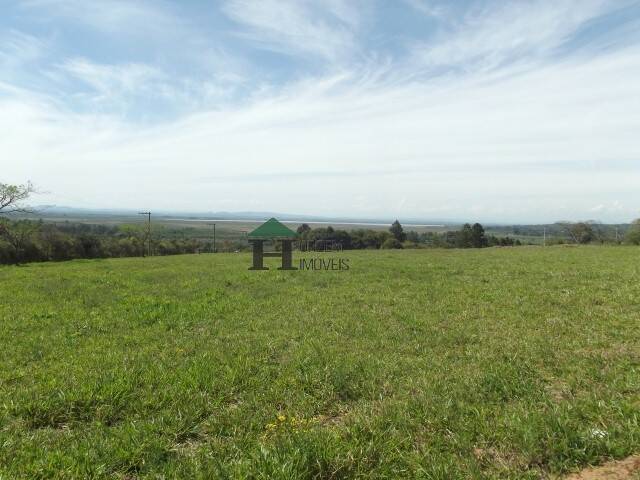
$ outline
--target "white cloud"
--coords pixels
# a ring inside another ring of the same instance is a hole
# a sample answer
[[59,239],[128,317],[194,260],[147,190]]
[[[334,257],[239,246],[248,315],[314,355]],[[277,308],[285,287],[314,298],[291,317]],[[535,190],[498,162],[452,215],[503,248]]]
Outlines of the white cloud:
[[44,18],[63,17],[106,33],[125,33],[142,37],[151,35],[158,36],[169,34],[176,30],[185,30],[185,24],[177,16],[171,15],[170,4],[160,0],[152,2],[145,0],[134,1],[120,0],[105,0],[97,1],[75,0],[22,0],[20,6],[32,13],[41,12]]
[[163,78],[163,73],[158,69],[148,65],[132,63],[120,65],[109,65],[97,64],[80,58],[66,61],[61,67],[67,73],[89,85],[102,95],[109,95],[133,92],[148,88],[156,81]]
[[14,29],[10,29],[3,32],[0,29],[0,82],[4,81],[6,86],[10,82],[16,84],[23,84],[27,87],[23,74],[25,69],[35,64],[45,56],[48,52],[49,46],[47,41]]
[[[35,91],[62,95],[71,103],[68,107],[83,110],[94,108],[101,112],[115,111],[125,116],[134,114],[137,118],[151,118],[209,108],[218,108],[250,83],[249,76],[256,73],[251,64],[218,39],[221,34],[204,29],[206,21],[186,15],[191,5],[161,0],[153,1],[106,0],[98,2],[87,2],[83,0],[23,0],[16,8],[20,15],[36,24],[59,42],[56,55],[40,56],[40,63],[24,69],[26,54],[13,49],[6,56],[14,61],[21,61],[21,78],[2,75],[3,48],[0,43],[0,80],[27,85]],[[60,27],[73,33],[60,33]],[[30,36],[34,43],[43,41]]]
[[[472,216],[469,205],[482,205],[481,219],[540,218],[550,221],[570,215],[590,217],[593,203],[606,204],[613,195],[630,206],[614,215],[631,217],[640,174],[632,165],[640,156],[637,134],[640,124],[640,86],[634,79],[640,76],[640,49],[632,48],[601,58],[551,65],[536,71],[490,81],[462,79],[446,85],[431,83],[359,88],[356,72],[317,83],[304,83],[250,104],[190,116],[164,126],[140,129],[109,117],[69,116],[41,103],[0,105],[0,127],[11,137],[2,144],[16,162],[3,170],[15,181],[30,178],[53,192],[73,192],[76,203],[97,206],[147,206],[155,208],[192,208],[215,209],[226,199],[237,198],[231,209],[253,208],[250,199],[258,199],[262,209],[332,214],[430,216],[443,204],[449,205],[448,216]],[[610,158],[622,163],[618,169],[607,169]],[[400,209],[397,199],[406,198]],[[350,202],[355,196],[366,201]]]
[[[55,61],[48,90],[32,89],[10,78],[0,77],[0,137],[3,181],[21,183],[30,178],[52,194],[42,201],[76,206],[228,210],[267,210],[317,214],[520,221],[592,218],[596,213],[605,219],[626,220],[638,216],[640,101],[640,48],[636,42],[609,36],[606,50],[555,57],[555,50],[613,4],[588,0],[574,13],[567,2],[512,2],[467,18],[420,49],[419,64],[370,51],[358,56],[364,14],[349,2],[334,0],[320,3],[267,0],[263,2],[232,0],[224,7],[246,37],[266,48],[298,57],[319,59],[329,66],[324,73],[304,76],[297,63],[286,83],[274,83],[257,75],[223,45],[196,41],[201,48],[184,52],[206,63],[206,75],[171,74],[164,64],[129,61],[104,63],[88,56]],[[133,29],[141,3],[107,2],[117,7],[101,20],[80,0],[28,0],[30,6],[60,6],[60,14],[90,23],[99,21],[102,29]],[[164,100],[182,108],[177,114],[142,123],[121,111],[148,112]],[[255,90],[239,100],[229,101],[246,77]],[[90,98],[84,109],[69,105],[81,93]],[[429,64],[447,72],[424,74],[425,61]]]
[[312,54],[333,61],[347,57],[356,47],[353,30],[359,23],[358,11],[346,2],[339,0],[331,0],[324,4],[316,4],[307,1],[285,0],[265,0],[258,2],[247,0],[229,0],[224,7],[225,14],[246,28],[239,34],[253,41],[259,47],[293,55]]
[[475,10],[468,12],[460,21],[456,20],[452,27],[443,31],[435,42],[418,47],[418,54],[429,66],[447,65],[462,68],[493,68],[505,62],[524,57],[537,57],[551,53],[570,38],[581,27],[604,12],[617,6],[605,0],[582,0],[578,9],[574,0],[557,0],[553,2],[546,0],[534,0],[527,2],[493,2],[479,11]]
[[243,81],[241,77],[225,71],[221,72],[219,76],[212,74],[198,78],[186,76],[172,76],[161,69],[151,65],[138,63],[108,64],[96,63],[84,58],[72,58],[56,66],[46,73],[50,85],[56,85],[71,92],[77,106],[82,110],[116,114],[125,118],[138,118],[141,112],[149,110],[158,115],[166,111],[171,114],[192,112],[228,104]]
[[16,30],[11,29],[0,34],[0,64],[14,64],[23,63],[37,59],[42,55],[46,48],[46,43],[35,37]]

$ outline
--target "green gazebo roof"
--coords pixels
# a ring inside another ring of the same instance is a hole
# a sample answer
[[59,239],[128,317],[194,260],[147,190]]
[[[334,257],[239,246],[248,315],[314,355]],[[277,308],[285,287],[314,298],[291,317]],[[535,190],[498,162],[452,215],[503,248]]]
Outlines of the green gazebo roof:
[[274,218],[272,218],[248,234],[248,239],[264,239],[268,240],[277,239],[291,239],[296,238],[297,234]]

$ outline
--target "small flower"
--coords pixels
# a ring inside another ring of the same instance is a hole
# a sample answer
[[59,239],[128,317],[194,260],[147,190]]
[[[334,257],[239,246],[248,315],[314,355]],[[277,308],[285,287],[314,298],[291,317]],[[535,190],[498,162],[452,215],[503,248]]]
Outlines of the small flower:
[[286,420],[286,416],[281,414],[280,413],[277,417],[277,419],[281,422],[287,421]]

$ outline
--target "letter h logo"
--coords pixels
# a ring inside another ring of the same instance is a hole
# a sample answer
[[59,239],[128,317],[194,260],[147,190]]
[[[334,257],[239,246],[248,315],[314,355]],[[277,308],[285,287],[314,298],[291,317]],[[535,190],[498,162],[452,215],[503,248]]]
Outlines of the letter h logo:
[[[249,270],[269,270],[264,265],[263,261],[264,257],[281,257],[281,266],[278,270],[296,270],[292,263],[292,244],[297,234],[285,226],[274,218],[272,218],[248,234],[248,242],[252,244],[253,256],[253,263]],[[264,252],[264,240],[281,241],[281,252]]]

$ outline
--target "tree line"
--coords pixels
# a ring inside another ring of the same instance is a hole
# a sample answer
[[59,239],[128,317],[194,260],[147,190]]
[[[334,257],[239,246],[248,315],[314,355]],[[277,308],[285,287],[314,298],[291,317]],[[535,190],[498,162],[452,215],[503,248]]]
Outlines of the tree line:
[[[64,222],[52,223],[22,219],[14,220],[0,217],[0,264],[14,264],[34,262],[145,256],[149,248],[153,255],[170,255],[214,252],[213,241],[196,237],[201,233],[186,228],[179,232],[161,227],[155,227],[150,238],[145,226],[127,224],[115,226]],[[460,231],[441,233],[428,232],[419,234],[413,231],[405,232],[397,220],[388,231],[362,229],[347,231],[329,227],[312,229],[306,223],[298,228],[298,246],[300,250],[315,249],[328,243],[346,250],[361,249],[383,249],[429,247],[454,248],[479,248],[497,245],[519,245],[520,241],[507,237],[498,238],[486,235],[481,224],[464,225]],[[246,241],[233,241],[226,239],[218,244],[217,251],[241,251],[250,248]]]
[[[13,264],[40,261],[57,261],[77,259],[144,256],[150,243],[153,255],[169,255],[215,251],[212,242],[195,236],[178,238],[175,233],[161,228],[154,231],[151,238],[146,229],[138,225],[122,225],[116,226],[69,223],[56,224],[30,220],[10,218],[12,214],[33,212],[23,204],[35,190],[32,184],[10,185],[0,183],[0,264]],[[522,246],[522,240],[507,236],[488,235],[481,223],[465,224],[458,230],[442,232],[425,232],[405,231],[397,219],[388,230],[359,229],[347,231],[331,227],[313,228],[304,223],[297,229],[299,250],[316,249],[318,245],[338,245],[342,249],[457,248],[482,248],[496,246]],[[604,243],[606,239],[600,228],[591,222],[559,222],[550,229],[556,235],[549,238],[547,243]],[[634,221],[625,233],[624,239],[627,244],[640,245],[640,219]],[[248,249],[247,241],[233,241],[226,239],[218,251],[236,251]],[[531,233],[528,229],[540,227],[524,227],[523,234]]]
[[[146,254],[149,240],[145,229],[137,226],[125,225],[114,227],[99,225],[73,224],[53,224],[40,221],[21,220],[11,221],[3,218],[0,222],[0,264],[15,264],[31,262],[142,256]],[[151,250],[154,255],[168,255],[194,253],[212,250],[211,242],[195,238],[156,238],[151,240]]]
[[320,249],[328,243],[338,245],[344,250],[357,249],[392,249],[430,247],[437,248],[481,248],[493,246],[517,246],[522,245],[521,241],[508,236],[498,237],[486,234],[484,228],[480,223],[470,224],[464,224],[460,230],[443,232],[426,232],[420,233],[413,231],[406,232],[397,219],[387,231],[367,229],[359,229],[350,231],[335,229],[331,226],[312,229],[308,224],[302,224],[297,230],[302,249],[310,249],[320,244]]
[[[500,235],[487,234],[483,225],[479,223],[470,224],[466,223],[460,229],[442,232],[419,232],[411,231],[405,232],[401,224],[396,220],[387,231],[361,229],[348,231],[327,227],[312,229],[305,223],[297,229],[303,246],[307,247],[332,241],[341,245],[343,249],[377,249],[400,248],[480,248],[500,246],[520,246],[524,244],[540,244],[541,237],[545,236],[545,245],[570,244],[619,244],[640,245],[640,219],[636,219],[622,231],[616,226],[598,224],[593,222],[560,222],[547,226],[536,225],[509,227],[515,234],[532,240],[526,241],[506,234]],[[496,230],[506,230],[508,227],[492,227]]]

